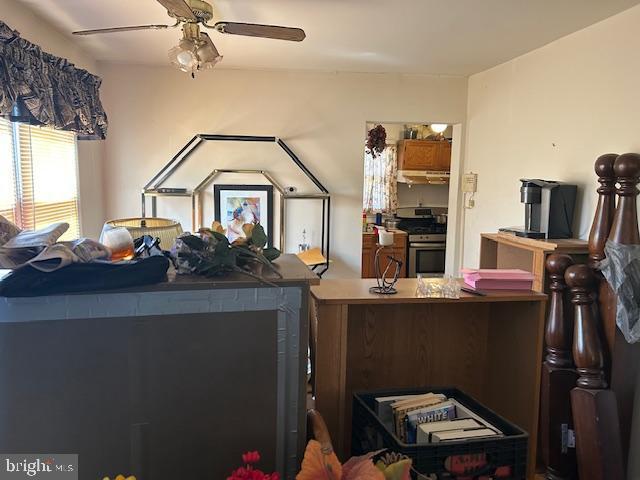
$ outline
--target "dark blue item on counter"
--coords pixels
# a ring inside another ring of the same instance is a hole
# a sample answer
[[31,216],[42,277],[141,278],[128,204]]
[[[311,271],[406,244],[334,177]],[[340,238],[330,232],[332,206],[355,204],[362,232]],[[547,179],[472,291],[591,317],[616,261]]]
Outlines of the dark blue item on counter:
[[376,225],[382,225],[382,214],[380,213],[376,213],[375,222]]
[[28,265],[19,268],[13,271],[0,282],[0,297],[31,297],[58,294],[75,293],[114,289],[120,289],[163,282],[166,278],[166,273],[171,262],[164,256],[157,255],[146,258],[123,262],[114,263],[102,261],[96,261],[88,263],[75,263],[52,272],[43,272]]

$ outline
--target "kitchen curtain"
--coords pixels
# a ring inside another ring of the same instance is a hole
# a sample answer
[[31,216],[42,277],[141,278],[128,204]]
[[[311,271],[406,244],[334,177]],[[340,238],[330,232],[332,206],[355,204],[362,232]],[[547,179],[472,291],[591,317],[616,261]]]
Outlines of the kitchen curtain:
[[398,207],[397,184],[397,172],[396,149],[396,145],[387,145],[385,149],[380,153],[375,155],[365,149],[364,174],[363,211],[367,213],[381,212],[382,213],[395,213]]
[[100,78],[76,67],[67,60],[45,52],[38,46],[20,37],[19,33],[0,21],[0,116],[5,117],[12,121],[47,126],[63,130],[76,132],[79,139],[105,139],[107,130],[107,117],[103,109],[99,96]]

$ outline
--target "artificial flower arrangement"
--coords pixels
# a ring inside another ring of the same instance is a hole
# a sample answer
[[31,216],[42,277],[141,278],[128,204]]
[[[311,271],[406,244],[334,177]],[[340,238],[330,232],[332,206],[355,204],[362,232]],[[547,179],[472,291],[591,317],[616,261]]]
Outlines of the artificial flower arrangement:
[[[361,456],[353,457],[345,463],[341,464],[334,453],[323,451],[321,444],[315,440],[310,440],[306,448],[300,472],[296,475],[296,480],[409,480],[412,460],[399,454],[388,453],[381,455],[382,451],[374,452]],[[257,451],[242,454],[242,460],[245,465],[233,471],[227,480],[279,480],[278,473],[267,474],[256,468],[255,464],[259,462],[260,456]],[[374,457],[379,457],[374,463]]]
[[386,132],[385,128],[381,125],[377,125],[368,132],[366,143],[366,151],[374,158],[379,155],[385,150],[386,146]]
[[279,474],[276,472],[269,474],[267,474],[253,466],[260,461],[260,454],[256,451],[251,451],[243,454],[242,459],[244,465],[233,471],[227,480],[279,480]]
[[219,222],[214,222],[211,229],[206,228],[200,229],[197,235],[186,233],[178,237],[171,253],[179,274],[196,274],[210,277],[222,275],[228,272],[237,272],[252,276],[264,281],[251,266],[257,264],[269,269],[274,274],[279,277],[279,273],[270,263],[281,255],[277,248],[267,247],[267,236],[262,226],[258,223],[244,225],[243,229],[245,236],[230,243],[225,234],[225,230]]
[[365,455],[353,457],[345,463],[341,464],[333,451],[328,452],[323,450],[321,443],[315,440],[310,440],[306,448],[300,473],[296,476],[296,480],[409,480],[412,460],[408,457],[392,453],[381,454],[383,451],[372,452]]

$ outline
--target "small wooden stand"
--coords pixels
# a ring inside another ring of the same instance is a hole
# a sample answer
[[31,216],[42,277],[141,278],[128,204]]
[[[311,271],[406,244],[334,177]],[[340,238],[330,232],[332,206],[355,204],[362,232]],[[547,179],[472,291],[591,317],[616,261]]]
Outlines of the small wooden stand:
[[576,263],[586,260],[588,252],[588,245],[586,241],[577,239],[554,239],[545,240],[525,238],[506,233],[482,233],[481,237],[480,268],[519,268],[530,272],[534,275],[533,290],[539,292],[549,292],[549,283],[545,273],[545,267],[548,256],[554,254],[566,254],[571,256]]

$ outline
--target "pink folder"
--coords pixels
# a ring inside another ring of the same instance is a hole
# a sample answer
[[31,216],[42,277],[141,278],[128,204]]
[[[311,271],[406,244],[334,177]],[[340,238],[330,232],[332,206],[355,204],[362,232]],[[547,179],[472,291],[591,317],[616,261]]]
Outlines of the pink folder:
[[516,290],[531,290],[534,277],[531,273],[523,270],[515,269],[463,269],[462,272],[465,283],[477,289],[493,289]]

